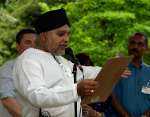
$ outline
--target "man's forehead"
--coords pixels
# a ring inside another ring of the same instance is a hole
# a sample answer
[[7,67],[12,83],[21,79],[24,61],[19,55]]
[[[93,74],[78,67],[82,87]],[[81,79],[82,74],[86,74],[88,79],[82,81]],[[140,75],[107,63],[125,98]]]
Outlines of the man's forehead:
[[27,33],[23,35],[22,40],[31,40],[36,39],[36,34],[32,33]]
[[128,40],[132,41],[130,40],[141,41],[145,41],[145,37],[141,35],[135,35]]

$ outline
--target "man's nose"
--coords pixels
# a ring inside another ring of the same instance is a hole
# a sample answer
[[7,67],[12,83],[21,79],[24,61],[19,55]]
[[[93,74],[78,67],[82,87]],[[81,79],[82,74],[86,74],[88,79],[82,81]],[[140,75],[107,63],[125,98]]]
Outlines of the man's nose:
[[133,47],[136,48],[138,47],[138,43],[135,43]]

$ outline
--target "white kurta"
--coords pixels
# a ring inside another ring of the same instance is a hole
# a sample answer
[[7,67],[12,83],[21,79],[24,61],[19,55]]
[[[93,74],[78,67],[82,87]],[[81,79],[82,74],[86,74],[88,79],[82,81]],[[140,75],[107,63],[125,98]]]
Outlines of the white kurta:
[[[43,112],[44,110],[48,111],[50,113],[51,117],[74,117],[74,103],[75,101],[79,101],[80,97],[77,94],[76,84],[74,84],[74,79],[72,73],[73,64],[65,59],[63,57],[59,56],[56,57],[60,63],[61,64],[58,63],[50,53],[45,52],[41,50],[31,48],[26,50],[23,54],[19,56],[16,62],[14,69],[14,78],[15,76],[14,83],[16,88],[18,92],[19,98],[19,102],[20,102],[23,114],[23,117],[38,117],[39,115],[39,108],[41,107]],[[99,67],[83,67],[86,79],[87,78],[91,78],[96,76],[100,69]],[[79,70],[77,76],[78,80],[82,79],[82,75],[80,71]],[[80,107],[78,107],[78,114],[79,116],[79,111]]]

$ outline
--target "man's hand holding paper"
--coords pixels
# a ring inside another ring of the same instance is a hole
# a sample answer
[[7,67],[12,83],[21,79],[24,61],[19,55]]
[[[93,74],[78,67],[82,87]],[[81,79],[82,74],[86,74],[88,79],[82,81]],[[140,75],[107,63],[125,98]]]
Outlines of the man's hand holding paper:
[[91,79],[88,79],[80,81],[77,85],[77,89],[78,95],[83,96],[89,96],[93,95],[93,94],[98,86],[98,82]]

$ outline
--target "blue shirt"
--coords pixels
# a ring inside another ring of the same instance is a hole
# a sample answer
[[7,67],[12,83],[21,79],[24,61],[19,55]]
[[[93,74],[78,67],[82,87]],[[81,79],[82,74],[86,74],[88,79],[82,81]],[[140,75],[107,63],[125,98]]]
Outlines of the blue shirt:
[[117,99],[125,110],[131,115],[134,116],[138,116],[143,115],[145,111],[147,111],[150,107],[150,95],[142,93],[141,90],[142,90],[142,86],[146,85],[149,80],[150,82],[150,66],[146,65],[147,64],[142,63],[139,68],[138,68],[132,64],[128,64],[130,65],[128,67],[131,72],[131,76],[128,77],[130,78],[124,78],[120,80],[114,89],[114,90],[113,94],[115,95]]
[[16,61],[12,60],[10,61],[9,61],[2,66],[0,68],[0,99],[2,99],[6,97],[15,97],[15,90],[13,82],[13,80],[12,76],[14,75],[12,75],[13,67],[15,62]]

